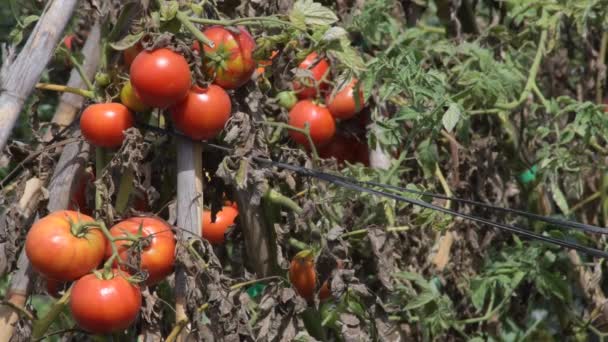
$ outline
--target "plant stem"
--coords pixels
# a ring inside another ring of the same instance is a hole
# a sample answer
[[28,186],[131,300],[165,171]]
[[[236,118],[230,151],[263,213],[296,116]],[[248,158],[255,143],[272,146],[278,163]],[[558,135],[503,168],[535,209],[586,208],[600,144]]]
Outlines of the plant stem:
[[597,191],[588,197],[577,203],[573,206],[571,207],[569,212],[568,214],[575,212],[580,209],[587,204],[595,200],[601,196],[601,192]]
[[261,121],[256,122],[264,125],[277,127],[283,129],[287,129],[292,130],[305,135],[308,141],[312,151],[314,158],[313,162],[319,158],[316,148],[310,135],[310,127],[307,122],[304,129],[292,126],[282,122]]
[[[101,147],[95,147],[95,172],[96,180],[99,181],[102,179],[102,175],[105,163],[105,150]],[[96,185],[95,196],[95,210],[100,210],[102,206],[102,201],[101,192]]]
[[[533,88],[535,84],[535,80],[539,70],[543,55],[545,51],[545,47],[548,34],[548,29],[544,29],[541,33],[535,57],[529,73],[527,81],[523,91],[518,99],[506,104],[497,103],[496,106],[497,108],[506,110],[510,110],[514,109],[524,102],[529,95]],[[547,20],[547,13],[544,9],[540,20]]]
[[604,81],[606,77],[606,63],[605,65],[607,47],[608,45],[608,32],[603,32],[601,42],[597,65],[598,65],[598,71],[596,81],[596,103],[600,105],[603,101],[603,89]]
[[257,26],[262,26],[266,23],[270,23],[287,26],[293,27],[299,29],[290,22],[281,20],[275,17],[271,16],[265,17],[248,17],[233,19],[223,20],[219,20],[203,18],[188,17],[189,21],[202,24],[211,25],[233,26],[238,24],[248,26],[246,25]]
[[186,318],[187,319],[182,319],[178,321],[165,341],[168,342],[174,342],[180,334],[183,329],[188,323],[188,319]]
[[132,171],[134,170],[128,169],[122,174],[115,205],[115,208],[118,213],[122,215],[126,208],[128,203],[129,197],[133,189],[133,180],[134,176]]
[[215,46],[214,42],[205,36],[199,29],[195,27],[193,18],[189,18],[184,12],[179,11],[176,16],[176,17],[182,24],[187,29],[203,44],[208,46],[213,49]]
[[[447,197],[452,197],[452,193],[442,172],[437,163],[436,166],[435,173]],[[451,200],[447,200],[447,201],[444,207],[447,209],[449,209],[451,205]]]
[[52,305],[50,310],[45,316],[38,320],[34,322],[33,326],[32,337],[33,340],[39,339],[45,335],[45,333],[68,303],[70,296],[72,287],[70,287],[59,300],[58,300]]
[[45,83],[38,83],[36,86],[37,89],[47,90],[70,93],[82,96],[86,98],[93,99],[95,98],[93,91],[77,88],[70,87],[62,85],[53,84]]
[[302,208],[295,202],[289,198],[283,195],[277,191],[273,189],[270,189],[266,197],[267,198],[273,203],[276,204],[286,207],[292,210],[294,213],[299,214],[302,212]]
[[[340,237],[342,239],[360,235],[363,235],[367,233],[368,229],[364,228],[365,229],[360,229],[341,234]],[[400,232],[407,231],[411,229],[409,226],[402,226],[398,227],[390,227],[385,230],[388,232]]]
[[230,290],[236,290],[249,285],[255,284],[260,282],[264,282],[269,280],[278,279],[283,279],[282,277],[276,276],[268,276],[270,277],[261,278],[235,284],[231,286],[230,285]]
[[309,249],[309,246],[306,244],[294,238],[289,238],[289,244],[296,248],[300,250],[304,250]]
[[93,92],[95,88],[94,87],[91,81],[87,76],[82,66],[74,57],[72,53],[68,53],[71,62],[76,69],[81,78],[89,91]]

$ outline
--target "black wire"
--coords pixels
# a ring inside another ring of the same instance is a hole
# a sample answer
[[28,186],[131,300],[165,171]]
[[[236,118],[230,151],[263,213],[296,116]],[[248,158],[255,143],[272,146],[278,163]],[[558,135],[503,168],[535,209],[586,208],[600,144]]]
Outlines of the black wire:
[[[367,183],[372,186],[379,186],[383,187],[409,191],[421,194],[426,193],[416,191],[373,182],[364,182],[356,180],[352,181],[345,177],[330,174],[298,166],[276,161],[269,159],[253,156],[252,159],[258,162],[285,169],[292,171],[304,176],[316,178],[346,188],[360,192],[364,192],[404,202],[425,208],[434,210],[484,224],[533,239],[576,250],[595,257],[608,258],[608,252],[574,243],[542,235],[523,228],[507,224],[503,224],[441,207],[423,201],[364,187],[356,183]],[[503,208],[468,200],[451,198],[452,197],[429,193],[429,195],[437,195],[438,198],[443,198],[466,203],[484,206],[489,208],[522,214],[526,216],[555,224],[562,225],[561,222],[565,222],[567,227],[592,232],[601,228],[568,221],[560,220],[517,210]],[[164,129],[145,124],[138,124],[140,127],[170,135],[185,137],[184,135],[176,132],[171,132]],[[231,153],[233,150],[227,147],[207,142],[203,142],[205,146]],[[607,233],[603,230],[598,233]]]

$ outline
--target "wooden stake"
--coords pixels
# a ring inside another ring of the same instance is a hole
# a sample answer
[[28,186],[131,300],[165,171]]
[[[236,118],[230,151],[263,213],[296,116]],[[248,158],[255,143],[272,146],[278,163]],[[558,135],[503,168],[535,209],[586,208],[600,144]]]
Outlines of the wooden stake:
[[60,39],[64,29],[75,7],[77,0],[53,0],[48,2],[43,13],[23,48],[15,60],[5,60],[0,75],[1,82],[0,87],[3,91],[0,95],[0,151],[3,150],[26,100],[34,88],[51,57]]
[[[177,226],[189,232],[191,236],[201,236],[202,230],[203,187],[202,176],[202,144],[185,138],[179,137],[177,141]],[[186,271],[182,263],[176,264],[175,276],[176,324],[180,324],[180,322],[189,321],[186,312],[186,304],[187,281]],[[185,341],[187,334],[187,329],[183,329],[177,339],[179,341]],[[186,235],[186,240],[190,237]]]

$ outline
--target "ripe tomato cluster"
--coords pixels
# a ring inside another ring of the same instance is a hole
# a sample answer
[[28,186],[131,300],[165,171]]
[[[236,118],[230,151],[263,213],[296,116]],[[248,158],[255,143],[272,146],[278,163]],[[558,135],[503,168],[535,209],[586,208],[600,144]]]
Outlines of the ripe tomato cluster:
[[225,89],[236,89],[249,81],[257,66],[252,55],[256,45],[254,39],[245,28],[240,27],[237,33],[220,26],[211,26],[203,32],[214,44],[214,48],[204,45],[202,51],[198,42],[193,43],[192,50],[205,54],[203,72],[212,80],[212,84],[203,87],[193,83],[190,67],[185,57],[167,47],[147,51],[139,42],[123,52],[124,64],[129,67],[129,80],[124,85],[120,93],[120,103],[103,103],[91,105],[85,109],[80,121],[82,134],[87,141],[95,146],[111,148],[120,147],[124,138],[124,131],[134,125],[133,112],[141,112],[153,108],[167,109],[176,128],[182,133],[195,140],[206,140],[215,138],[222,130],[230,117],[232,109],[231,98]]
[[[104,233],[105,227],[91,217],[75,211],[65,210],[54,212],[37,221],[31,228],[26,237],[25,250],[33,269],[46,278],[50,292],[54,294],[60,282],[74,282],[70,297],[70,309],[75,320],[81,328],[96,334],[109,333],[126,329],[134,322],[141,307],[141,288],[131,275],[133,269],[148,272],[147,285],[154,285],[173,272],[176,242],[174,234],[169,224],[157,217],[133,217],[120,222]],[[140,265],[132,265],[129,255],[140,253]],[[118,254],[113,254],[114,245]],[[105,261],[104,268],[99,268]]]
[[[299,101],[290,108],[288,124],[299,129],[304,129],[308,126],[311,141],[319,151],[322,158],[334,157],[341,163],[348,161],[352,163],[360,162],[368,166],[368,150],[367,145],[361,142],[356,138],[337,131],[336,120],[349,120],[354,118],[365,106],[363,93],[358,80],[354,77],[345,85],[339,89],[329,92],[330,62],[315,52],[311,52],[297,67],[307,76],[293,81],[292,85]],[[290,130],[290,136],[297,143],[309,148],[309,143],[306,135],[294,130]],[[320,98],[324,98],[323,102]]]

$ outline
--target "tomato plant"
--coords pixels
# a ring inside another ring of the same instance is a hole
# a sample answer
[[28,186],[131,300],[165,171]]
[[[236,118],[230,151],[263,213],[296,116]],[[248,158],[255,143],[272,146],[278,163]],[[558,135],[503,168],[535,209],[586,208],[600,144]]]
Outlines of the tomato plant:
[[315,291],[317,279],[314,260],[312,252],[308,250],[304,250],[295,255],[290,263],[289,272],[289,280],[300,296],[307,300],[312,300]]
[[188,63],[183,56],[167,48],[161,48],[153,51],[141,51],[133,61],[130,68],[130,81],[142,103],[151,107],[165,108],[175,104],[186,97],[191,86],[191,77]]
[[202,236],[213,244],[222,244],[225,239],[224,234],[229,227],[235,223],[235,220],[238,215],[238,211],[235,207],[229,206],[224,206],[216,215],[215,221],[212,223],[211,210],[204,210],[202,216]]
[[127,81],[123,86],[120,93],[120,99],[122,104],[123,104],[131,110],[135,112],[142,112],[147,110],[148,108],[141,100],[134,90],[132,86],[130,81]]
[[[335,133],[336,128],[334,119],[327,108],[321,105],[316,104],[309,100],[301,100],[293,107],[289,113],[289,125],[298,128],[304,129],[307,122],[310,128],[310,136],[315,146],[321,146],[331,141]],[[289,130],[290,137],[298,143],[305,146],[309,145],[306,135],[293,130]]]
[[129,327],[135,320],[140,310],[142,301],[139,287],[131,283],[125,278],[129,275],[121,271],[114,269],[111,276],[106,279],[104,275],[94,274],[86,275],[75,282],[72,289],[69,303],[72,314],[79,327],[91,333],[98,334],[104,334],[121,331]]
[[[129,249],[136,246],[141,248],[141,269],[147,271],[149,275],[147,281],[148,285],[154,284],[162,280],[167,276],[172,273],[174,265],[176,241],[170,226],[164,220],[154,217],[131,217],[116,224],[110,230],[110,234],[114,237],[121,237],[130,239],[132,240],[119,240],[115,242],[119,253],[119,257],[126,262],[128,259]],[[108,258],[113,254],[109,241],[106,248],[106,258]]]
[[364,105],[364,99],[362,89],[357,90],[358,97],[357,104],[354,93],[357,86],[357,80],[353,79],[351,82],[333,96],[329,95],[327,96],[326,101],[327,106],[332,115],[337,119],[349,119],[359,112],[360,112]]
[[127,107],[119,103],[101,103],[88,106],[83,112],[80,121],[80,128],[85,139],[94,146],[113,148],[121,146],[125,136],[123,131],[133,126],[134,122],[132,114]]
[[170,109],[172,115],[172,119],[176,127],[185,134],[193,139],[199,140],[204,139],[211,139],[218,135],[222,130],[230,117],[232,108],[230,98],[224,89],[216,85],[211,84],[208,88],[204,88],[197,86],[193,86],[186,99]]
[[328,60],[324,58],[319,58],[318,52],[311,52],[299,65],[299,69],[304,70],[308,70],[312,75],[312,77],[305,77],[303,81],[294,80],[293,87],[300,99],[306,99],[314,97],[318,95],[317,88],[321,91],[326,90],[328,86],[327,82],[323,82],[323,78],[328,74],[330,66]]
[[[230,30],[221,26],[213,26],[208,28],[203,33],[216,45],[212,48],[206,45],[203,48],[206,58],[206,67],[207,73],[214,77],[214,83],[226,89],[235,89],[243,85],[250,80],[256,66],[255,60],[253,58],[253,51],[256,47],[255,41],[248,31],[243,27],[239,27],[234,30]],[[194,45],[198,47],[198,40]]]
[[61,281],[67,281],[74,280],[95,269],[103,259],[105,250],[106,240],[101,231],[95,228],[85,228],[78,231],[78,224],[87,223],[93,223],[94,219],[86,215],[74,211],[65,210],[54,212],[35,222],[27,234],[25,245],[26,253],[34,269],[48,278]]

